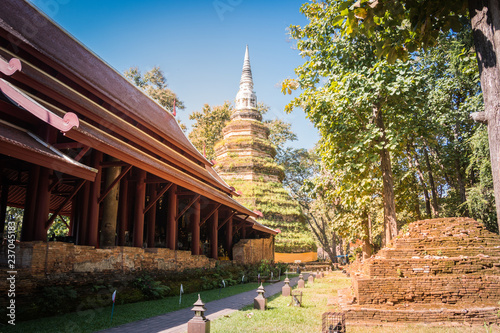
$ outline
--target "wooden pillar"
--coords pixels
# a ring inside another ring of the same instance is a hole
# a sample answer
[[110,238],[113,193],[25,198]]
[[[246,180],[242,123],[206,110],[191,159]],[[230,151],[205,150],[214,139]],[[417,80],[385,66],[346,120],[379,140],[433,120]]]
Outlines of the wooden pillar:
[[146,171],[142,170],[138,170],[137,175],[137,180],[135,197],[135,201],[134,224],[133,247],[143,247],[144,223],[144,214],[145,202],[146,186],[145,182],[146,176]]
[[245,226],[243,226],[241,230],[241,239],[246,239],[247,233],[247,227]]
[[127,206],[128,200],[128,179],[123,178],[120,185],[119,204],[119,212],[118,235],[118,246],[125,246],[125,233],[127,229],[128,225],[128,204]]
[[102,169],[101,164],[103,155],[101,151],[94,150],[92,160],[92,167],[98,170],[95,180],[90,186],[89,203],[89,210],[87,234],[87,244],[91,246],[98,247],[99,243],[98,231],[99,221],[99,204],[98,200],[100,195],[101,187]]
[[87,245],[87,233],[88,229],[89,209],[90,189],[91,185],[90,182],[86,182],[83,187],[81,191],[80,198],[81,200],[78,205],[79,211],[79,219],[78,230],[77,245]]
[[77,209],[76,204],[76,200],[77,196],[76,194],[71,201],[71,209],[69,225],[68,236],[73,237],[76,235],[76,226],[75,228]]
[[177,235],[178,229],[176,217],[178,210],[177,189],[177,185],[173,184],[168,191],[168,210],[167,215],[168,213],[167,220],[167,245],[169,249],[176,250],[177,248]]
[[194,202],[193,207],[193,213],[191,217],[191,228],[192,234],[191,247],[191,251],[193,255],[199,255],[200,253],[200,211],[201,207],[200,203],[200,199],[199,199]]
[[34,233],[35,215],[37,202],[36,197],[38,190],[38,185],[40,173],[40,166],[36,165],[32,165],[30,169],[28,184],[26,191],[25,199],[25,203],[21,236],[21,241],[32,241],[34,237]]
[[[148,248],[152,248],[156,246],[154,241],[155,237],[156,221],[156,202],[149,210],[147,213],[147,240]],[[151,184],[148,191],[149,197],[150,201],[151,200],[155,199],[157,192],[156,188],[158,184]]]
[[226,236],[225,245],[228,255],[229,258],[231,258],[232,249],[233,229],[233,217],[231,217],[226,224]]
[[33,240],[38,241],[47,241],[47,229],[44,227],[49,217],[49,212],[50,194],[49,189],[50,181],[49,177],[51,173],[50,169],[41,166],[38,182],[36,201],[35,219],[34,228],[34,236]]
[[211,218],[210,229],[210,257],[216,259],[218,259],[218,208],[213,214]]

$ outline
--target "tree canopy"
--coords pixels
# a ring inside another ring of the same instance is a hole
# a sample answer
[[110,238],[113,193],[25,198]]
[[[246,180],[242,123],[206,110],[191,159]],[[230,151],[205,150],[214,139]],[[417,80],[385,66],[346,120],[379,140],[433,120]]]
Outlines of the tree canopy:
[[470,25],[458,15],[457,20],[463,25],[460,33],[443,33],[423,41],[406,31],[408,43],[413,41],[415,51],[410,53],[404,43],[395,45],[403,45],[405,55],[399,54],[397,48],[385,49],[380,43],[390,31],[374,27],[393,17],[376,17],[377,12],[359,11],[364,6],[375,6],[375,2],[313,1],[304,5],[301,10],[310,22],[305,26],[291,26],[291,37],[297,40],[297,48],[305,60],[296,70],[297,78],[284,80],[282,89],[285,94],[294,89],[301,89],[301,94],[286,107],[289,112],[296,107],[301,107],[320,132],[321,137],[318,148],[323,167],[322,174],[313,181],[313,193],[322,193],[322,199],[332,207],[331,225],[335,231],[348,237],[366,239],[367,234],[382,232],[377,226],[386,226],[382,238],[388,242],[397,232],[393,227],[427,216],[460,216],[471,215],[484,221],[491,219],[491,205],[479,203],[489,198],[479,194],[479,188],[491,189],[486,177],[479,181],[476,170],[484,170],[484,165],[474,159],[472,142],[485,144],[477,136],[479,125],[470,119],[469,114],[482,110],[483,104]]

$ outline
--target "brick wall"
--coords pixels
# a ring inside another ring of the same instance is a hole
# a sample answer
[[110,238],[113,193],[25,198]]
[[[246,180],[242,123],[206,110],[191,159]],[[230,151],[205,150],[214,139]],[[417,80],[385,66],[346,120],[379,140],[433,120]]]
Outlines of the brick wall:
[[[164,248],[156,248],[146,249],[131,247],[116,247],[109,249],[98,249],[88,246],[77,246],[69,243],[55,242],[23,242],[16,245],[16,269],[20,269],[33,276],[49,274],[88,273],[101,273],[121,271],[126,272],[142,270],[159,270],[180,271],[185,269],[207,267],[214,267],[216,260],[208,258],[202,255],[193,255],[188,251],[176,251]],[[1,247],[0,252],[0,258],[6,259],[6,247]],[[0,265],[7,264],[0,261]]]
[[465,256],[452,258],[446,258],[438,256],[426,256],[420,259],[390,259],[392,260],[374,258],[370,259],[368,264],[364,265],[362,268],[363,273],[368,277],[375,278],[402,277],[432,276],[446,274],[456,274],[454,275],[469,274],[483,275],[487,274],[500,275],[500,265],[498,257],[491,257],[483,255],[479,255],[472,257]]
[[378,279],[355,279],[358,304],[362,305],[369,304],[383,304],[389,302],[396,304],[407,302],[422,303],[441,303],[454,304],[458,302],[468,302],[472,303],[476,302],[496,300],[500,299],[500,276],[475,276],[467,275],[465,276],[433,277],[407,278],[395,279],[394,278]]
[[243,264],[257,263],[262,260],[274,260],[274,245],[273,238],[263,238],[259,239],[243,239],[233,246],[233,260],[238,263]]

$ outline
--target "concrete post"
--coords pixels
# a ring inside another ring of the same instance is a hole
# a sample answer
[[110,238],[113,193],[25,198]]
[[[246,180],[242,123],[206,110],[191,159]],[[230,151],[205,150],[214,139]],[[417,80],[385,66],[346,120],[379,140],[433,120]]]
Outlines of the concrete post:
[[258,296],[254,298],[254,309],[262,310],[266,310],[267,301],[264,295],[265,291],[264,286],[263,288],[262,282],[260,286],[257,290]]
[[194,303],[194,307],[191,310],[195,312],[195,316],[192,319],[188,321],[188,328],[187,333],[210,333],[210,321],[205,317],[204,313],[206,310],[199,294],[198,295],[198,300]]

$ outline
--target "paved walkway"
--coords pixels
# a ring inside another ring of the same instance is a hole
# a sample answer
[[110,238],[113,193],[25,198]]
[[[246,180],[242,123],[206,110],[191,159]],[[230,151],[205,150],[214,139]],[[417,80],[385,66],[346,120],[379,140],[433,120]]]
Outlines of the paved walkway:
[[[184,309],[179,310],[162,315],[126,324],[98,332],[105,333],[135,333],[139,332],[144,333],[181,333],[187,331],[187,322],[192,318],[194,314],[191,310],[192,306]],[[227,315],[253,303],[253,299],[257,296],[256,289],[250,291],[206,303],[205,306],[207,310],[204,315],[209,319],[212,320],[222,316]],[[280,282],[265,286],[265,297],[267,298],[280,292],[284,282]],[[297,277],[290,279],[290,286],[296,286],[299,277]],[[304,273],[304,278],[307,282],[308,273]]]

